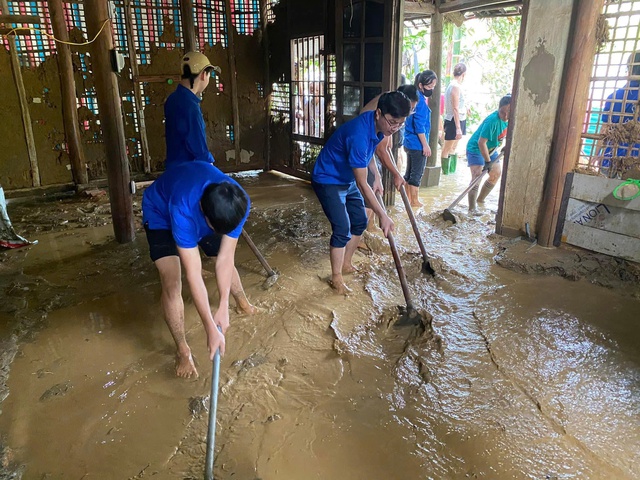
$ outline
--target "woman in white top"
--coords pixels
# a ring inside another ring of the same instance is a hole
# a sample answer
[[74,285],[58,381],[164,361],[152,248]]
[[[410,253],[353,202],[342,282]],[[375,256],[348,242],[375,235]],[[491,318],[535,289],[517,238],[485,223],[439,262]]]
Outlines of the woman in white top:
[[[458,142],[466,132],[466,126],[467,108],[465,104],[465,98],[461,85],[464,79],[467,68],[463,63],[459,63],[454,67],[453,72],[454,78],[448,86],[445,93],[444,134],[444,143],[441,154],[441,161],[443,173],[446,174],[455,172],[455,165],[456,159],[455,153]],[[453,159],[449,158],[453,154]]]

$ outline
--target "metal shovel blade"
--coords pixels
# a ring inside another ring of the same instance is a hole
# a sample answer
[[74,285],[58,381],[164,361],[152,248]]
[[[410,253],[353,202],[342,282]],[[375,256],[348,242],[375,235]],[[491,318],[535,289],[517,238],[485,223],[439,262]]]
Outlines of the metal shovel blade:
[[456,218],[451,211],[448,208],[443,211],[443,216],[444,220],[449,221],[450,221],[455,224],[457,223],[457,219]]
[[411,327],[416,326],[423,325],[422,317],[419,312],[412,307],[405,308],[404,306],[399,306],[400,313],[398,319],[393,326],[400,327]]

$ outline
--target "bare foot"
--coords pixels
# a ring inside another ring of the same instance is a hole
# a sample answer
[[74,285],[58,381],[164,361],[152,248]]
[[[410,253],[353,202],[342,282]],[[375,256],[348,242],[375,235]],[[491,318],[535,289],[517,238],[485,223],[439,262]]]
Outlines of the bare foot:
[[176,369],[176,376],[184,378],[190,378],[193,376],[197,377],[199,376],[197,371],[195,365],[193,358],[190,352],[185,355],[177,353],[175,365]]
[[419,208],[423,206],[423,205],[424,204],[419,201],[415,201],[417,202],[412,202],[411,205],[412,208]]
[[370,250],[364,239],[364,237],[362,237],[357,247],[357,248],[361,250],[368,251]]
[[334,293],[335,293],[339,295],[347,295],[351,293],[353,291],[348,287],[346,286],[343,280],[335,280],[331,279],[327,281],[333,290],[334,288]]
[[358,272],[359,272],[359,268],[355,266],[352,264],[348,265],[343,265],[342,271],[343,275],[346,274],[352,274]]
[[263,310],[247,302],[246,304],[241,304],[243,305],[238,304],[236,305],[236,309],[237,313],[242,314],[252,315],[257,314],[263,312]]

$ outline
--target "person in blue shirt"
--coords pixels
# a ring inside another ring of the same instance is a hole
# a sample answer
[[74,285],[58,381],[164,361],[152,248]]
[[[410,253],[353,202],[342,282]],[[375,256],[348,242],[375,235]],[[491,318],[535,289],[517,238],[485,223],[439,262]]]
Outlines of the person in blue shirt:
[[[638,118],[638,95],[640,88],[640,51],[636,51],[629,56],[628,63],[628,71],[631,77],[625,86],[617,90],[607,97],[601,117],[603,126],[601,132],[606,136],[615,126],[615,124],[622,124]],[[614,176],[621,172],[612,168],[612,157],[638,157],[640,154],[640,141],[631,144],[623,141],[614,145],[610,142],[605,148],[603,156],[602,165],[605,169],[610,169],[609,175]]]
[[[246,299],[234,261],[235,249],[250,209],[250,201],[245,191],[233,180],[210,163],[197,160],[176,165],[164,173],[144,192],[142,204],[143,222],[151,255],[160,275],[162,292],[161,299],[166,322],[177,346],[176,371],[178,376],[187,378],[198,374],[185,336],[183,299],[181,293],[181,263],[184,268],[195,306],[202,321],[207,335],[207,343],[211,360],[218,348],[224,355],[225,343],[224,335],[229,325],[229,293],[233,296],[239,309],[247,313],[253,313],[254,308]],[[215,270],[219,295],[218,309],[212,314],[207,291],[202,275],[202,265],[198,246],[202,248],[206,255],[216,257]]]
[[332,227],[332,234],[330,240],[330,258],[332,271],[330,284],[338,294],[345,294],[350,291],[344,282],[343,275],[355,271],[352,259],[362,234],[367,226],[367,219],[363,197],[380,219],[380,226],[386,237],[393,229],[394,223],[377,201],[375,194],[367,182],[367,172],[370,161],[377,146],[385,136],[391,135],[401,128],[411,109],[410,101],[405,94],[397,91],[383,94],[378,101],[378,108],[374,111],[366,112],[340,126],[327,141],[316,160],[312,174],[312,186]]
[[468,194],[469,206],[469,212],[477,213],[477,203],[482,203],[497,183],[501,175],[501,165],[499,159],[499,148],[507,134],[508,120],[510,113],[511,95],[506,95],[499,101],[499,109],[486,117],[468,141],[466,152],[468,165],[472,175],[472,181],[482,174],[483,170],[488,170],[488,177],[483,186],[479,197],[478,193],[479,188],[477,184]]
[[421,207],[423,203],[419,202],[419,187],[424,171],[427,159],[431,154],[429,139],[431,124],[431,110],[428,105],[428,99],[432,94],[437,81],[437,76],[432,70],[426,70],[416,75],[414,84],[418,91],[419,100],[416,106],[415,111],[406,121],[405,130],[404,148],[407,155],[407,165],[404,178],[408,185],[408,193],[412,207]]
[[166,149],[166,169],[187,161],[199,160],[213,163],[214,159],[208,149],[205,125],[200,105],[203,92],[208,87],[212,72],[215,67],[211,64],[206,56],[198,52],[187,52],[182,59],[182,73],[181,80],[176,89],[167,99],[164,106]]
[[[393,155],[393,135],[388,135],[376,147],[375,154],[369,165],[368,180],[369,185],[376,191],[374,185],[382,191],[382,186],[380,172],[381,165],[388,169],[394,178],[394,185],[398,191],[402,185],[406,185],[406,181],[398,169],[396,161]],[[415,86],[402,84],[396,90],[403,93],[409,98],[411,104],[411,113],[413,112],[419,100],[417,90]],[[378,101],[382,94],[380,94],[367,103],[360,111],[360,114],[370,111],[375,111],[378,106]],[[404,143],[404,126],[398,130],[399,139],[398,146],[402,147]]]

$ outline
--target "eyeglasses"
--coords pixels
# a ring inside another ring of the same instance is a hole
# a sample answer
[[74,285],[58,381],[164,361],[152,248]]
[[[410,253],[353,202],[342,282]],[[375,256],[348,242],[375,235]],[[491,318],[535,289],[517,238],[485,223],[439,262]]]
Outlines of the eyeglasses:
[[387,119],[386,115],[382,115],[382,118],[384,118],[390,128],[396,128],[394,129],[401,128],[403,125],[404,127],[405,122],[404,120],[400,122],[391,122],[391,121]]

